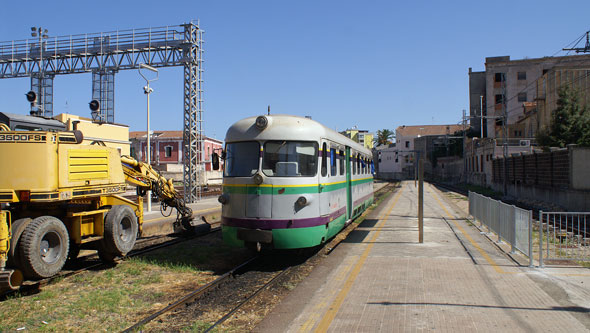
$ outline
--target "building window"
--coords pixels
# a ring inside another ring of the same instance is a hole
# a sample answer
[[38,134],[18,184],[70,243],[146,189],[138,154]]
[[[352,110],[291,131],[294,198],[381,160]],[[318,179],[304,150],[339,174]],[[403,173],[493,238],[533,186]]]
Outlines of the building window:
[[480,158],[480,169],[483,174],[484,171],[484,164],[483,157],[484,155],[482,154]]
[[408,148],[409,148],[410,141],[409,143],[409,141],[405,141],[405,147]]
[[173,147],[171,146],[165,146],[165,157],[171,157],[172,155],[172,151]]
[[495,82],[503,82],[504,80],[504,73],[495,73]]
[[517,80],[526,80],[526,72],[517,72]]
[[518,93],[518,102],[526,102],[527,100],[527,93],[525,92],[520,92],[522,93]]
[[501,94],[496,94],[495,97],[495,103],[496,105],[501,104],[503,104],[503,95]]

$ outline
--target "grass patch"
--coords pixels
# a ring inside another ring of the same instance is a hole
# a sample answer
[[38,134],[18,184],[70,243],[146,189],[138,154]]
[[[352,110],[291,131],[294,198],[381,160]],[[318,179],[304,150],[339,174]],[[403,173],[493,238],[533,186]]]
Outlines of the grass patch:
[[122,262],[114,267],[98,271],[89,271],[43,287],[39,293],[29,296],[15,296],[0,303],[0,332],[13,331],[24,327],[23,331],[82,331],[86,332],[103,331],[120,331],[132,325],[135,321],[177,298],[188,290],[197,288],[216,277],[208,270],[210,266],[232,265],[241,258],[239,252],[230,252],[219,238],[201,242],[187,242],[179,245],[161,249],[149,256],[131,258]]
[[[213,326],[211,325],[213,324],[202,321],[196,321],[189,327],[184,330],[184,331],[195,332],[202,332],[206,330],[210,327]],[[217,333],[220,331],[216,328],[210,331],[213,332]]]
[[477,185],[461,183],[461,184],[454,185],[460,189],[467,191],[470,191],[478,193],[483,195],[486,196],[494,198],[500,198],[504,195],[500,192],[495,191],[490,188]]

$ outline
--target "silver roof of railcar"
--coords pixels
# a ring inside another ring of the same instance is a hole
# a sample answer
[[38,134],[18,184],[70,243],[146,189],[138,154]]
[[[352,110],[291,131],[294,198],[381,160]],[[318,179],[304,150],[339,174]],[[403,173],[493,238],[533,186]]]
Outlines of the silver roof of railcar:
[[310,140],[317,141],[321,138],[326,138],[336,142],[344,144],[364,153],[369,155],[372,153],[363,146],[353,141],[347,137],[311,119],[297,116],[280,114],[266,115],[269,123],[267,127],[262,131],[257,128],[255,124],[257,116],[250,117],[240,120],[232,125],[227,131],[225,139],[226,143],[241,141],[258,140],[262,141],[271,140],[301,140],[305,141]]

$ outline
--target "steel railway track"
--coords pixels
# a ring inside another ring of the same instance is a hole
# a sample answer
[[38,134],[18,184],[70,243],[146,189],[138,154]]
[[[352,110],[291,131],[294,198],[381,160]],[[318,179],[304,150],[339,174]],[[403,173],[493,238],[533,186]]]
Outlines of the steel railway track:
[[[329,255],[334,248],[346,237],[336,237],[330,242],[325,244],[302,262],[277,268],[276,260],[265,258],[275,264],[265,268],[264,257],[258,256],[251,258],[228,271],[216,279],[181,297],[172,303],[144,318],[128,328],[123,332],[132,332],[140,330],[146,325],[163,315],[183,308],[196,307],[192,312],[203,312],[214,305],[220,299],[227,304],[232,304],[232,306],[227,306],[228,310],[213,324],[204,332],[208,332],[229,319],[246,304],[252,301],[264,291],[268,289],[290,273],[295,267],[306,262],[315,257],[322,255]],[[394,184],[388,184],[375,192],[375,197],[379,197],[391,190]],[[357,224],[352,222],[347,229],[342,231],[346,235],[356,228]],[[261,283],[257,283],[255,287],[248,287],[253,281],[265,281]],[[233,300],[228,300],[228,295],[234,296]],[[256,267],[256,265],[260,265],[259,261],[262,261],[262,266]],[[190,317],[180,315],[178,317]],[[249,290],[243,292],[244,288]],[[280,262],[284,264],[284,259]]]
[[[5,292],[0,295],[0,302],[8,298],[15,295],[26,296],[36,293],[43,287],[66,278],[74,276],[90,270],[96,270],[108,268],[113,266],[113,264],[95,261],[99,260],[97,254],[90,254],[92,255],[83,256],[76,259],[76,263],[67,263],[66,268],[56,275],[49,278],[33,281],[25,281],[19,289]],[[135,246],[135,249],[130,252],[124,257],[116,260],[117,263],[127,259],[145,254],[155,250],[171,246],[213,233],[221,230],[220,223],[214,223],[208,231],[194,235],[178,237],[172,237],[167,235],[147,237],[139,239]],[[69,270],[67,268],[68,265],[81,265],[82,267]],[[158,240],[168,239],[161,242]],[[153,242],[157,242],[154,244],[149,244]]]

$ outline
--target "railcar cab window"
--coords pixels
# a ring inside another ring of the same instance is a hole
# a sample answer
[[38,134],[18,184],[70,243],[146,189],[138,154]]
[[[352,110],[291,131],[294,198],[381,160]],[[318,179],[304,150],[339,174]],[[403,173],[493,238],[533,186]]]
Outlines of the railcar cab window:
[[224,175],[228,177],[248,177],[253,175],[257,172],[259,165],[260,147],[259,142],[251,141],[249,142],[244,142],[228,143],[226,146],[226,155]]
[[317,171],[317,155],[318,146],[316,142],[293,141],[269,141],[264,144],[264,150],[262,167],[262,171],[266,176],[273,177],[311,177],[316,175]]

